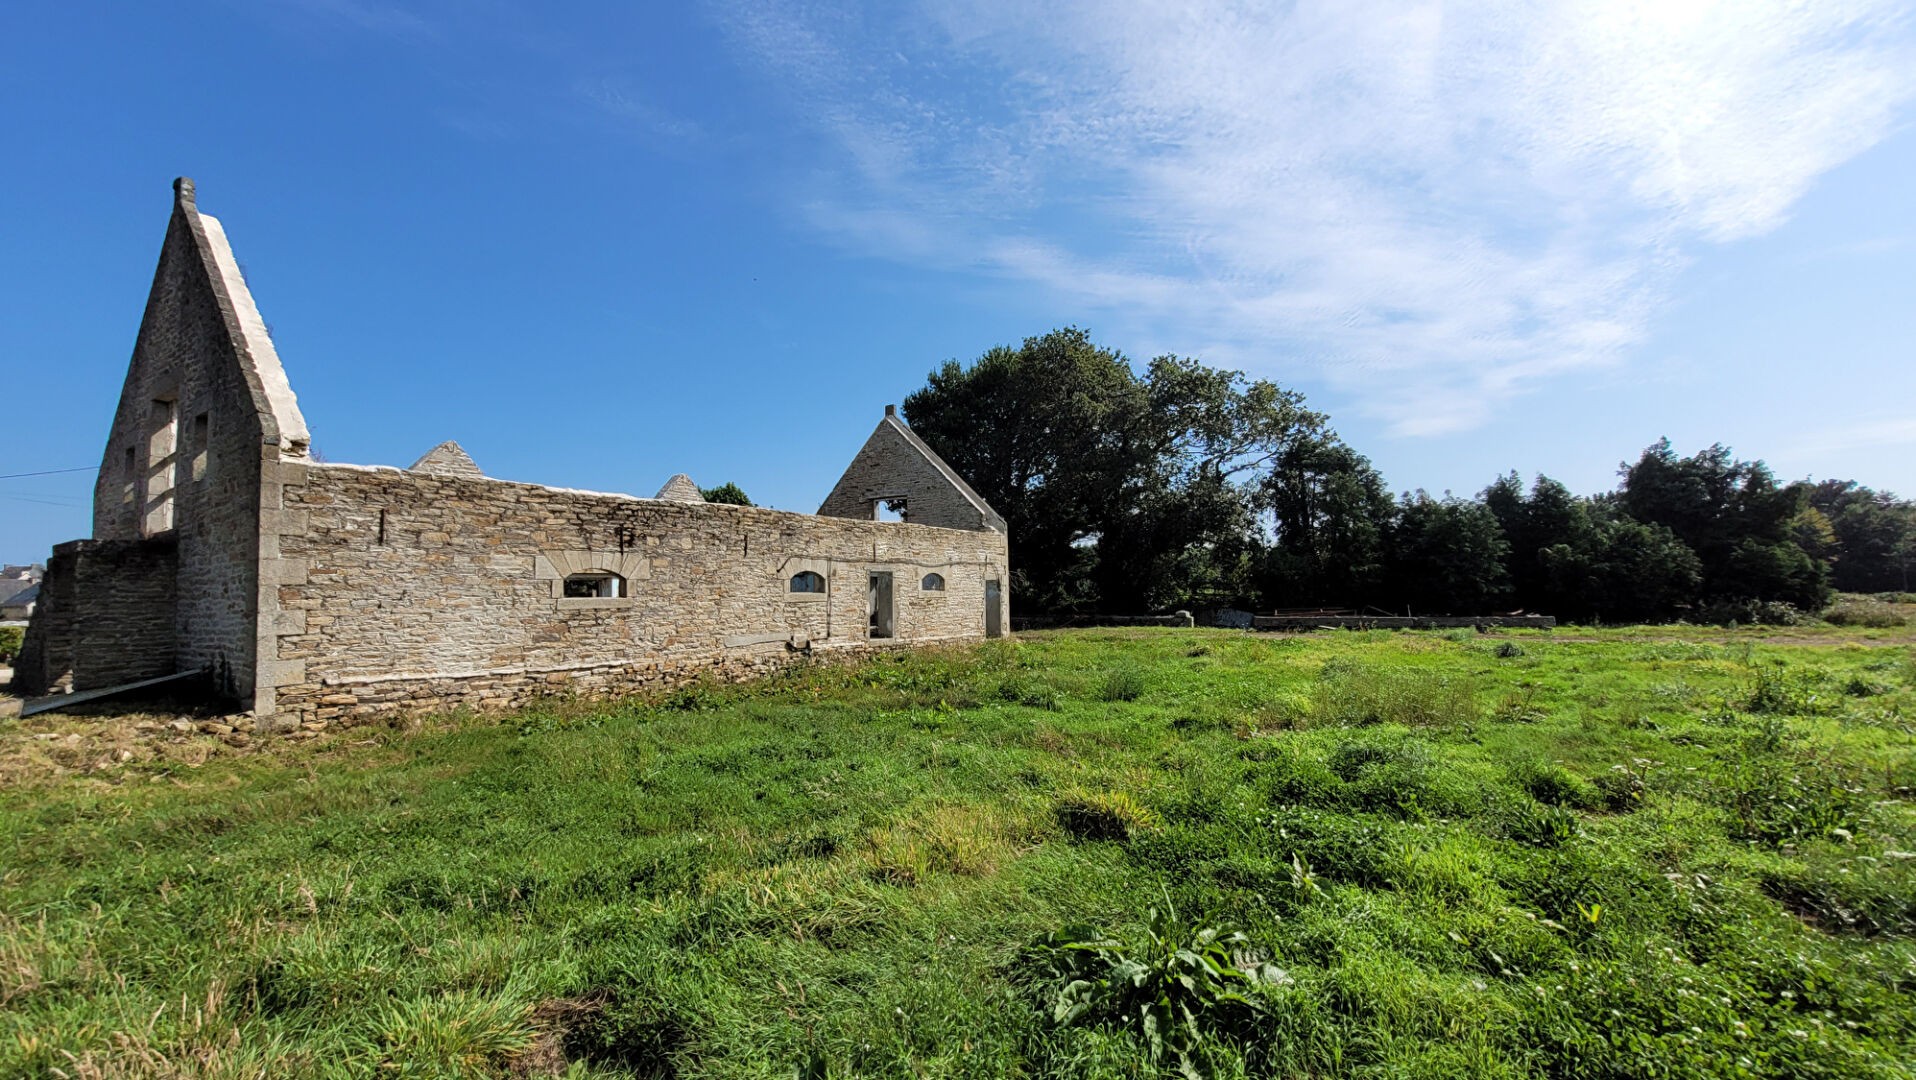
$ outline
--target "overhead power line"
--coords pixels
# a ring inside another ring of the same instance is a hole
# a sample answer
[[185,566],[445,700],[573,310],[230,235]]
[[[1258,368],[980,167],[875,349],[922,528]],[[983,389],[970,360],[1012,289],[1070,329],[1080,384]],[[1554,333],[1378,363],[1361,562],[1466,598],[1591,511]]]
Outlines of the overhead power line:
[[82,467],[48,470],[0,475],[0,480],[12,479],[69,473],[97,471],[97,466]]

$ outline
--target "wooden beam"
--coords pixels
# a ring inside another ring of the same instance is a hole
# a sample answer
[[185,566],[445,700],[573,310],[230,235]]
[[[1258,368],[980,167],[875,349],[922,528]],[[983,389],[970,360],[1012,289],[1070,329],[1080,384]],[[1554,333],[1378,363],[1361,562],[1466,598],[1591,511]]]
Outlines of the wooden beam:
[[206,669],[195,669],[113,686],[25,700],[21,706],[20,717],[26,717],[135,690],[174,682],[203,675]]

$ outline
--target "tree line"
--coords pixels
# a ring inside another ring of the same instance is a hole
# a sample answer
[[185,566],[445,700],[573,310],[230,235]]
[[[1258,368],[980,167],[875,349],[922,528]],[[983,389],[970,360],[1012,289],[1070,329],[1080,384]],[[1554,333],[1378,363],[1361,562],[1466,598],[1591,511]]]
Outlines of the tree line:
[[1079,329],[1065,328],[986,352],[969,364],[947,361],[902,405],[909,424],[1007,519],[1018,604],[1028,613],[1131,613],[1180,607],[1343,608],[1462,615],[1525,610],[1581,621],[1758,618],[1778,604],[1810,612],[1827,605],[1833,591],[1906,591],[1916,555],[1916,505],[1850,481],[1779,483],[1762,461],[1741,461],[1721,444],[1683,457],[1664,439],[1621,467],[1618,489],[1586,498],[1547,477],[1499,476],[1474,498],[1391,492],[1380,473],[1293,390],[1168,354],[1138,368]]

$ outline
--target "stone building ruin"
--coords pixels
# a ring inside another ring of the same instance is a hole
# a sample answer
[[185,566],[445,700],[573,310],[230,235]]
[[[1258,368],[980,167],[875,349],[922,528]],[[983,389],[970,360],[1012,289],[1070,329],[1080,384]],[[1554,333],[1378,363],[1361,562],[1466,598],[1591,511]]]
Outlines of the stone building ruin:
[[[611,694],[710,674],[732,679],[770,670],[798,658],[996,636],[1009,624],[1006,523],[890,409],[815,515],[705,502],[688,476],[676,475],[651,499],[490,479],[455,442],[441,443],[405,470],[315,461],[302,412],[219,222],[197,210],[192,181],[180,179],[161,255],[95,487],[93,537],[56,546],[18,664],[15,689],[32,695],[87,691],[182,672],[200,672],[213,692],[256,714],[265,729],[411,709],[510,706],[547,693]],[[898,511],[902,521],[879,520],[881,506]]]

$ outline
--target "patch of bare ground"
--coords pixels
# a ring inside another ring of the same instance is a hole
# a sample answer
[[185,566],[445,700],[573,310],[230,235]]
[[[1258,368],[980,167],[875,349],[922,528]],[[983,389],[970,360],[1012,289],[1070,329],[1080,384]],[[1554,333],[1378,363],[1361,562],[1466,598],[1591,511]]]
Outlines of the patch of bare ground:
[[[251,716],[221,712],[189,700],[159,698],[134,701],[96,702],[16,720],[0,722],[0,787],[24,788],[55,785],[77,778],[112,786],[142,779],[161,780],[217,760],[261,756],[310,758],[316,750],[363,752],[364,748],[382,745],[399,732],[422,729],[429,722],[420,717],[396,717],[350,729],[310,723],[288,732],[262,733]],[[459,717],[446,717],[441,722],[458,722]]]
[[528,1078],[556,1077],[565,1074],[571,1062],[566,1046],[575,1032],[592,1025],[603,1015],[609,995],[602,992],[575,997],[546,1000],[533,1009],[530,1018],[537,1033],[531,1045],[508,1061],[509,1076]]

